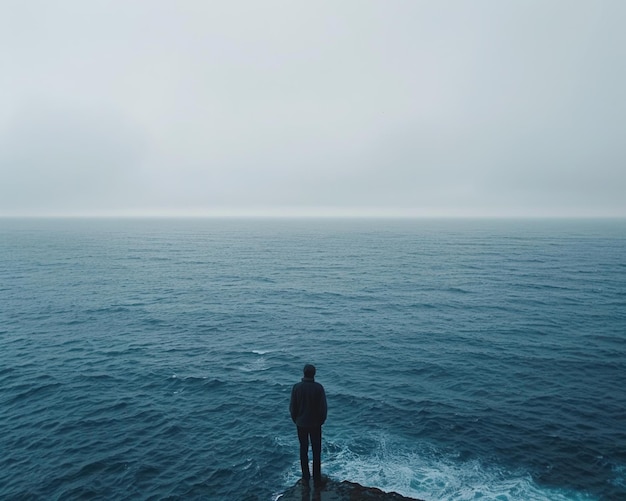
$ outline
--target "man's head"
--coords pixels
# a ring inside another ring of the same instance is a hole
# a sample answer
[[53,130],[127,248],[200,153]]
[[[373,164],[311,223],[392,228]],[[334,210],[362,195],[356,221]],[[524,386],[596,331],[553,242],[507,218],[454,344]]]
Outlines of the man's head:
[[303,369],[304,375],[307,378],[312,378],[315,376],[316,370],[314,366],[310,364],[306,364]]

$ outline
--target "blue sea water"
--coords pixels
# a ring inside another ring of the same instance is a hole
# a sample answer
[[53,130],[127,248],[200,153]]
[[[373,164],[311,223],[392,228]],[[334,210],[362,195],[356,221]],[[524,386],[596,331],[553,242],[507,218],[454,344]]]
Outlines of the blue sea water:
[[626,500],[626,220],[439,220],[1,219],[0,228],[0,499],[160,499],[271,500],[299,478],[297,438],[288,413],[289,393],[306,362],[314,363],[328,396],[329,416],[324,429],[323,472],[339,480],[349,480],[427,500]]

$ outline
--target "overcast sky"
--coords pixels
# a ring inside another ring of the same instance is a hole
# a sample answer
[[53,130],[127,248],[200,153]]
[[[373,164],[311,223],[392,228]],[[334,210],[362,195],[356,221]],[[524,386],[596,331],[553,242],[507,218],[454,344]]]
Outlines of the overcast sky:
[[251,0],[247,1],[169,0],[0,0],[0,215],[220,215],[225,214],[294,215],[298,214],[468,216],[626,216],[626,1],[580,0],[374,0]]

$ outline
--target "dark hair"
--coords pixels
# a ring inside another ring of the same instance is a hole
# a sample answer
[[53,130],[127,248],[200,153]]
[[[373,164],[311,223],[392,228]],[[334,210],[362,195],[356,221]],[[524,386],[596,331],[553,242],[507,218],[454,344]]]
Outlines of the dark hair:
[[307,363],[304,367],[303,372],[304,372],[304,376],[310,378],[314,377],[316,372],[316,368],[312,365]]

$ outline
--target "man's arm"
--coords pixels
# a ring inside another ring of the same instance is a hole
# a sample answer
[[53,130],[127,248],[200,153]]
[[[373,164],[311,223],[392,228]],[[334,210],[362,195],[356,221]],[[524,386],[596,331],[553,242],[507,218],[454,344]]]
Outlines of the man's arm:
[[325,392],[323,386],[321,389],[321,400],[320,404],[321,404],[320,414],[321,420],[321,424],[325,424],[324,423],[327,417],[327,402]]

